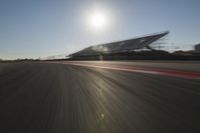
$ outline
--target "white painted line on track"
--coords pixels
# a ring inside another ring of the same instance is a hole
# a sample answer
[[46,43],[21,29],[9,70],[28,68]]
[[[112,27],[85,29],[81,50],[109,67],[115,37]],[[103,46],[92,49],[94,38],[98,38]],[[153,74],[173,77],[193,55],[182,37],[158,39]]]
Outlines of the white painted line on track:
[[[157,75],[166,76],[182,78],[191,79],[200,80],[200,73],[198,72],[194,73],[194,72],[175,71],[170,71],[166,69],[167,70],[155,70],[157,69],[152,70],[148,70],[148,68],[143,68],[141,69],[133,67],[131,68],[132,67],[126,68],[122,68],[125,66],[106,66],[90,64],[81,63],[73,62],[58,62],[56,63],[62,64],[66,64],[78,66],[87,67],[97,68],[113,70],[123,71],[130,72],[143,73]],[[53,63],[55,63],[54,61]]]

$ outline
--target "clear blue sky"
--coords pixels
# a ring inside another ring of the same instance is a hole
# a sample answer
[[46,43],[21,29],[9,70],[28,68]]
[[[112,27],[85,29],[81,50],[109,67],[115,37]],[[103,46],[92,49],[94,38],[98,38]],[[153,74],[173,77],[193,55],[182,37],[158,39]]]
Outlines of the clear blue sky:
[[[34,58],[60,54],[68,54],[85,47],[96,44],[108,42],[115,40],[126,39],[147,34],[168,30],[170,30],[170,34],[168,38],[170,43],[174,43],[185,49],[191,48],[188,44],[200,43],[200,0],[0,0],[0,58],[8,59],[21,58]],[[86,12],[92,12],[93,7],[100,9],[109,15],[110,23],[104,31],[95,31],[90,29],[86,23],[85,19],[87,18]]]

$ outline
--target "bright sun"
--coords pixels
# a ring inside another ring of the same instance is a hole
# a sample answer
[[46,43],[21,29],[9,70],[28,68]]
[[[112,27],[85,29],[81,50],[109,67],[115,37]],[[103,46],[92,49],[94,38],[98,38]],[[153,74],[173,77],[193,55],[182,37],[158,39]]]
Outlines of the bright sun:
[[108,19],[107,17],[103,12],[97,11],[96,11],[92,13],[89,18],[89,22],[92,27],[98,30],[102,30],[103,29],[107,26],[108,22],[107,23]]

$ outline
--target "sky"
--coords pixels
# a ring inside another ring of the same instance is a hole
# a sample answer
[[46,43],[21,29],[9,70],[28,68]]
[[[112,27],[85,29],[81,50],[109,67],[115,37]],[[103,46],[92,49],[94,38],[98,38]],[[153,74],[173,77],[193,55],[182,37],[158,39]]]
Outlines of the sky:
[[[167,37],[167,43],[177,46],[184,50],[191,49],[193,45],[200,42],[200,0],[0,0],[0,58],[3,59],[30,58],[35,58],[44,57],[62,54],[69,54],[77,51],[81,49],[92,45],[127,39],[135,37],[169,30],[171,32]],[[91,26],[88,21],[89,16],[93,14],[94,10],[97,10],[107,17],[107,22],[106,26],[98,30]]]

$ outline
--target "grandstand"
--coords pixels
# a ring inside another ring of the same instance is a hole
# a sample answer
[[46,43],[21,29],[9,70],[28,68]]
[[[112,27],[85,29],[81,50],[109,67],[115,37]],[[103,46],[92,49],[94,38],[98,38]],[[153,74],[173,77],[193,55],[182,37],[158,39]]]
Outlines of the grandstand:
[[150,46],[150,45],[167,35],[170,32],[166,31],[168,32],[164,32],[156,34],[149,35],[141,37],[131,39],[127,40],[120,41],[109,43],[92,46],[89,47],[75,53],[69,55],[69,57],[73,58],[78,57],[93,56],[103,54],[111,54],[116,53],[127,52],[139,50],[143,49],[145,49],[143,48],[152,50],[154,48]]

